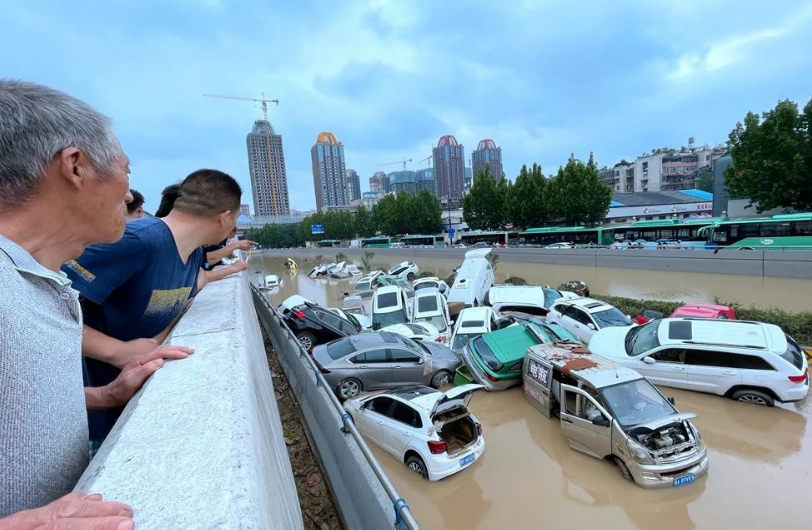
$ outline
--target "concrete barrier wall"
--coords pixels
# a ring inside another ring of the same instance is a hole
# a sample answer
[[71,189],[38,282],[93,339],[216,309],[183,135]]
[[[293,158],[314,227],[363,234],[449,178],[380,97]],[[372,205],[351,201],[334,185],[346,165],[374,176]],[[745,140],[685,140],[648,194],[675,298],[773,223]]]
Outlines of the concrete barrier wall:
[[351,435],[342,431],[343,421],[326,393],[331,391],[319,385],[310,366],[301,356],[301,350],[298,344],[285,330],[278,316],[261,294],[254,292],[256,308],[262,323],[269,335],[289,383],[300,404],[305,422],[310,433],[346,528],[364,530],[393,528],[395,524],[395,514],[393,505],[355,440]]
[[[720,251],[716,253],[708,251],[672,250],[633,250],[585,249],[501,248],[496,250],[500,258],[500,262],[539,263],[606,268],[639,269],[721,274],[729,274],[781,278],[812,279],[812,251]],[[392,260],[426,257],[437,259],[447,259],[461,262],[467,249],[371,249],[324,248],[320,249],[299,249],[273,250],[275,254],[284,253],[294,258],[311,257],[321,254],[328,261],[339,251],[356,260],[367,250],[374,252],[378,255],[392,256]]]
[[138,530],[205,529],[277,530],[303,529],[302,516],[285,444],[264,347],[246,272],[207,285],[171,334],[169,344],[193,347],[196,353],[186,360],[168,362],[127,405],[124,413],[77,485],[78,490],[101,493],[106,497],[133,505]]

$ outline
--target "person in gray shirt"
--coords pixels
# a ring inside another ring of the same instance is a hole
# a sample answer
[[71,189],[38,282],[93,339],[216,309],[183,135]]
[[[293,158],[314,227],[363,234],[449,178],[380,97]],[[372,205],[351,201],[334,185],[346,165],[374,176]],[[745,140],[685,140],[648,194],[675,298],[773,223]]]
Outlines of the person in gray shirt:
[[132,507],[79,492],[71,493],[88,462],[88,432],[86,410],[122,406],[167,359],[183,359],[193,352],[187,348],[140,343],[118,378],[105,387],[83,388],[81,351],[82,319],[77,293],[59,267],[78,256],[91,244],[116,241],[123,234],[129,191],[129,162],[112,131],[110,120],[77,99],[47,87],[19,81],[0,79],[0,530],[53,530],[67,528],[74,530],[128,530],[134,528]]

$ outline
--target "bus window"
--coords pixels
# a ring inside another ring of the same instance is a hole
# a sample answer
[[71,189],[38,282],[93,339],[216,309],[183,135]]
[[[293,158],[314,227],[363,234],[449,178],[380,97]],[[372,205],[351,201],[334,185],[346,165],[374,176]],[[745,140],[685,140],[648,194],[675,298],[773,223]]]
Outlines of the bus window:
[[803,221],[794,223],[793,235],[798,236],[812,236],[812,221]]

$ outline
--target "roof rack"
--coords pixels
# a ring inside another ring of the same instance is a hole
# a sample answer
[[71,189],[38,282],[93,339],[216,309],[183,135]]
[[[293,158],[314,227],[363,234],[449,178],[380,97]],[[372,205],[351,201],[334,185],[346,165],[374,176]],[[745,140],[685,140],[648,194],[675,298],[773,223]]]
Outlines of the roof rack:
[[692,344],[710,346],[720,346],[738,348],[760,350],[767,350],[766,346],[750,345],[746,345],[726,343],[714,342],[707,342],[691,340],[683,340],[682,342],[686,344]]

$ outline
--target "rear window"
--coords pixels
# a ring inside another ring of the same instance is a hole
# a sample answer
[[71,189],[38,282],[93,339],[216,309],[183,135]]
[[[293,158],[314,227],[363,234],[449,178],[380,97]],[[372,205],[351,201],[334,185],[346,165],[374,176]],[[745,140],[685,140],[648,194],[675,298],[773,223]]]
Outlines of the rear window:
[[548,308],[553,304],[553,302],[563,297],[557,290],[547,288],[543,288],[544,297],[545,301],[544,302],[544,306]]
[[347,356],[355,352],[356,349],[351,340],[338,340],[328,344],[326,349],[328,354],[333,360],[337,360]]
[[476,352],[491,371],[498,372],[503,368],[503,364],[498,360],[493,352],[485,341],[483,335],[473,340],[471,343]]
[[803,353],[799,345],[794,339],[787,335],[787,339],[788,347],[786,351],[779,355],[785,360],[800,370],[803,366]]
[[396,307],[398,304],[398,298],[397,293],[383,293],[378,296],[377,302],[377,307],[380,308]]
[[471,328],[473,327],[480,328],[485,326],[485,322],[480,320],[466,320],[468,321],[463,321],[461,324],[461,328]]
[[438,306],[436,297],[432,296],[427,296],[418,298],[418,312],[432,312],[438,310]]
[[437,284],[433,282],[422,282],[424,283],[419,283],[415,285],[414,286],[414,290],[419,290],[425,288],[437,288]]
[[355,289],[360,290],[367,290],[370,288],[370,284],[369,280],[364,282],[358,282],[355,287]]

